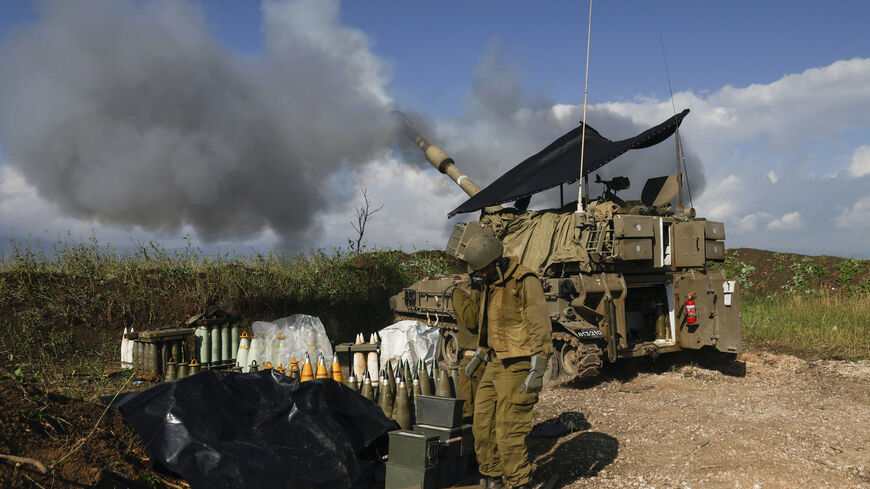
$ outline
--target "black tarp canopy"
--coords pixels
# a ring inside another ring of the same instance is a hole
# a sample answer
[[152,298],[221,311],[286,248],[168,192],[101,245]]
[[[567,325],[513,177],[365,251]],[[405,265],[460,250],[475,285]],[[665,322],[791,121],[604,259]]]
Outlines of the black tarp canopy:
[[460,213],[472,212],[483,208],[517,200],[564,183],[570,183],[598,169],[622,154],[632,149],[650,147],[663,141],[673,134],[685,116],[690,112],[688,108],[680,113],[634,137],[618,141],[612,141],[604,137],[589,125],[586,126],[586,136],[583,175],[580,175],[580,163],[582,124],[565,134],[538,153],[530,157],[513,168],[448,214],[448,218]]

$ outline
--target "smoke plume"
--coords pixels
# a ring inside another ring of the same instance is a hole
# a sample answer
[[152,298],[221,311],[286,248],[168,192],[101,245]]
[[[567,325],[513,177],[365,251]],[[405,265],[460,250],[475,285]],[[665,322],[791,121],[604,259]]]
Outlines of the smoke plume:
[[264,50],[254,56],[235,53],[219,42],[197,4],[185,1],[90,0],[82,2],[51,0],[39,4],[39,20],[18,29],[0,48],[0,141],[10,161],[48,199],[72,216],[125,226],[137,225],[152,231],[172,232],[190,224],[205,241],[250,238],[270,227],[291,246],[308,243],[317,231],[315,218],[348,198],[322,189],[325,180],[346,165],[363,164],[392,141],[395,127],[389,112],[392,102],[386,90],[389,67],[372,53],[365,34],[338,23],[336,0],[267,1],[263,3]]
[[[506,171],[537,152],[579,124],[582,118],[582,100],[580,105],[558,105],[544,94],[533,93],[524,87],[519,73],[505,57],[499,42],[495,39],[485,51],[475,72],[464,116],[438,125],[438,136],[432,140],[441,145],[480,187],[484,187]],[[632,183],[631,190],[619,193],[622,198],[639,199],[642,186],[648,178],[676,173],[675,146],[672,138],[651,148],[630,151],[603,167],[598,173],[604,179],[627,175]],[[610,140],[617,140],[632,137],[673,115],[670,102],[661,104],[664,110],[653,119],[639,122],[610,110],[606,104],[592,105],[587,108],[586,122]],[[692,192],[699,194],[703,190],[704,180],[700,158],[689,149],[686,156]],[[531,207],[537,209],[559,206],[558,188],[532,197]],[[591,196],[596,198],[604,188],[594,183],[594,175],[590,176]],[[565,192],[565,201],[576,200],[576,184]],[[691,124],[691,113],[684,122]]]

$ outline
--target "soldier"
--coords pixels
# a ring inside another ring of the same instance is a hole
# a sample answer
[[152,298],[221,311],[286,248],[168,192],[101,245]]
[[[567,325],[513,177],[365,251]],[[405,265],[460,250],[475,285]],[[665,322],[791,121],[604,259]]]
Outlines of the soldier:
[[479,329],[479,346],[465,370],[467,376],[472,377],[482,364],[486,364],[475,396],[473,430],[475,441],[475,450],[484,488],[504,488],[502,477],[515,489],[531,487],[531,468],[524,440],[532,429],[532,409],[542,388],[547,359],[552,349],[550,320],[548,315],[541,281],[533,271],[519,264],[516,258],[503,256],[503,245],[494,235],[487,234],[470,238],[465,251],[465,261],[473,271],[472,278],[483,283],[478,319]]
[[[463,372],[471,360],[475,351],[479,346],[479,340],[478,317],[482,287],[479,281],[473,282],[460,282],[454,289],[452,293],[452,302],[458,325],[459,367]],[[472,423],[474,403],[474,395],[477,389],[482,371],[478,371],[475,375],[470,378],[464,375],[459,375],[457,390],[457,397],[465,399],[463,406],[463,423]]]

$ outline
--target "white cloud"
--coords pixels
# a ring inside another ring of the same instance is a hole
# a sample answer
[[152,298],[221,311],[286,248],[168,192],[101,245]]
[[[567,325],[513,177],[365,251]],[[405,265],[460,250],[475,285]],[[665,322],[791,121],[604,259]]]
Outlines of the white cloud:
[[842,214],[835,219],[835,223],[836,227],[845,229],[852,228],[870,228],[870,196],[865,196],[846,209]]
[[795,211],[785,214],[782,218],[774,220],[768,223],[767,228],[769,230],[784,231],[790,231],[799,229],[804,226],[801,218],[800,213]]
[[851,163],[849,167],[849,174],[854,177],[861,177],[870,173],[870,146],[866,145],[862,145],[855,150],[852,156]]
[[[744,88],[726,86],[706,97],[690,92],[678,92],[674,96],[677,107],[690,107],[692,113],[683,125],[681,131],[706,161],[714,161],[713,156],[720,156],[736,143],[762,141],[780,149],[787,149],[804,142],[836,134],[845,129],[867,128],[870,124],[870,85],[866,81],[870,76],[870,59],[856,58],[836,62],[828,66],[808,69],[801,73],[787,75],[769,84],[754,84]],[[629,115],[637,122],[652,123],[673,114],[670,100],[655,101],[641,100],[634,102],[625,102],[601,104],[622,115]]]
[[775,184],[778,182],[778,178],[776,174],[773,170],[772,170],[768,172],[767,176],[771,183]]
[[757,214],[749,214],[735,221],[735,231],[743,233],[754,231],[757,229],[759,217]]
[[369,247],[385,246],[410,250],[414,249],[443,248],[452,226],[445,217],[449,211],[468,197],[445,176],[438,173],[433,169],[424,169],[403,164],[389,151],[358,169],[350,175],[345,175],[345,186],[352,194],[347,196],[352,205],[322,216],[319,221],[320,227],[325,231],[320,240],[332,246],[346,246],[348,238],[355,238],[356,234],[350,223],[356,221],[355,210],[363,204],[360,188],[366,188],[372,210],[382,206],[382,210],[372,215],[367,225],[364,240]]

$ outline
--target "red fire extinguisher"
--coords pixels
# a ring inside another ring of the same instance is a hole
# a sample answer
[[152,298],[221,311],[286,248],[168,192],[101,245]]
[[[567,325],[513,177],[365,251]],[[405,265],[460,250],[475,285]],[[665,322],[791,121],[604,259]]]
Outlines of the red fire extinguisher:
[[685,303],[686,317],[686,324],[693,325],[697,323],[697,315],[695,302],[696,294],[692,292],[688,294],[688,297]]

